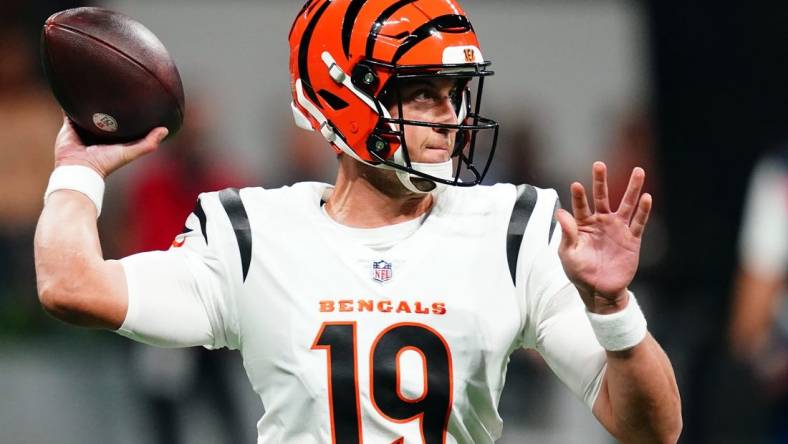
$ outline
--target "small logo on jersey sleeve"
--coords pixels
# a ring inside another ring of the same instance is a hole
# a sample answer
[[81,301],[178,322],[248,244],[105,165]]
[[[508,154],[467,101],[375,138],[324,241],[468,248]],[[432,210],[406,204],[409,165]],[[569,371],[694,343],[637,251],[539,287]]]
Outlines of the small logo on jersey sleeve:
[[183,246],[185,242],[186,238],[185,234],[183,233],[182,233],[175,237],[173,241],[171,246],[175,248],[179,248]]
[[380,261],[373,261],[372,268],[372,277],[374,280],[382,283],[388,281],[392,278],[392,264],[382,260]]

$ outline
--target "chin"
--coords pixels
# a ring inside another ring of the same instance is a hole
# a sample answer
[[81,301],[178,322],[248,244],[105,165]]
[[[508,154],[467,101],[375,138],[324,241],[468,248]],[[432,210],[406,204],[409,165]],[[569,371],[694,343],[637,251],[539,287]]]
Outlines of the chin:
[[449,160],[449,156],[446,152],[440,151],[442,152],[431,153],[427,153],[418,160],[413,160],[414,162],[419,163],[441,163],[445,162]]

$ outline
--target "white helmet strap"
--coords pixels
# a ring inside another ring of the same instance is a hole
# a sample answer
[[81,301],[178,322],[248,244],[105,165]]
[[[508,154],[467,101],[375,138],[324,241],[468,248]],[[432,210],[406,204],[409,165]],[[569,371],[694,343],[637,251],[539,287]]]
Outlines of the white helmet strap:
[[[396,170],[397,177],[406,189],[418,193],[426,193],[438,190],[444,188],[445,184],[428,180],[402,170]],[[421,163],[411,162],[411,168],[419,172],[447,180],[451,180],[453,176],[452,162],[450,158],[448,161],[437,163]],[[405,165],[406,163],[402,153],[402,147],[394,153],[394,158],[395,162],[401,165]],[[427,189],[424,189],[423,184],[421,188],[414,182],[414,180],[421,183],[428,182],[434,184]]]

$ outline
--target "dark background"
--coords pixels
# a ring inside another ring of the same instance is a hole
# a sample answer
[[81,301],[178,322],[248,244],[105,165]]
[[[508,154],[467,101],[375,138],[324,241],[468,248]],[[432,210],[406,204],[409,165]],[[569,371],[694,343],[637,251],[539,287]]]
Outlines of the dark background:
[[648,1],[654,85],[654,112],[663,190],[668,198],[664,203],[664,215],[671,242],[660,280],[664,309],[674,321],[664,327],[665,341],[681,351],[685,426],[682,442],[759,442],[766,413],[762,394],[753,385],[747,370],[732,361],[727,352],[724,333],[729,314],[732,275],[736,267],[736,245],[743,200],[751,169],[758,156],[788,141],[788,86],[788,28],[784,25],[788,14],[788,4],[781,2],[706,2]]

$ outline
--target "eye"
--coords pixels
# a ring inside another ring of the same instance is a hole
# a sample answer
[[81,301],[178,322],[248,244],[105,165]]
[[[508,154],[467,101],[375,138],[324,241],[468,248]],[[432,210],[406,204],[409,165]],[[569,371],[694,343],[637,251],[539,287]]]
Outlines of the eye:
[[450,91],[449,96],[450,100],[454,107],[456,113],[459,113],[465,93],[464,88],[456,87]]
[[459,88],[453,88],[449,93],[449,97],[452,102],[456,104],[458,104],[461,99],[461,92]]
[[413,100],[418,101],[426,101],[434,99],[435,95],[433,91],[427,88],[419,88],[413,92],[412,96]]

